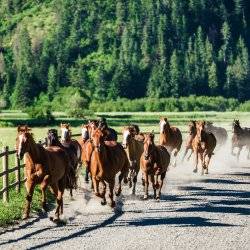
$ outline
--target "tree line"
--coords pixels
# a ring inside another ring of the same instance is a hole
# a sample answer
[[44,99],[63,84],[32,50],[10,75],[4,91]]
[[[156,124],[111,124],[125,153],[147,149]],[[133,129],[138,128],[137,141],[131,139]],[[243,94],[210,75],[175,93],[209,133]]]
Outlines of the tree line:
[[[250,100],[250,73],[249,58],[250,36],[250,2],[246,0],[94,0],[58,0],[34,1],[0,0],[0,83],[1,99],[8,107],[23,108],[30,106],[42,95],[46,95],[47,100],[51,101],[62,92],[61,88],[69,87],[73,88],[85,98],[99,102],[121,98],[135,99],[144,97],[155,98],[178,97],[191,95],[204,96],[222,96],[228,98],[235,98],[241,101]],[[34,32],[34,23],[28,20],[35,20],[38,29]]]

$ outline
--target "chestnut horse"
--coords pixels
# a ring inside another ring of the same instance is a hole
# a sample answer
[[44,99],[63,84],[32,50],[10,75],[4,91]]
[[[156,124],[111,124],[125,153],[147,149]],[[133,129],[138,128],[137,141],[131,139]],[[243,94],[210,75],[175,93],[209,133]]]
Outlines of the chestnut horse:
[[250,159],[250,128],[242,128],[240,125],[240,124],[239,120],[234,120],[233,125],[233,134],[232,141],[231,154],[234,155],[235,155],[233,151],[235,147],[239,148],[238,152],[237,153],[237,159],[239,162],[239,157],[242,149],[245,145],[246,146],[248,150],[248,154],[247,158]]
[[[119,176],[119,185],[115,195],[119,195],[121,192],[121,184],[122,180],[126,178],[127,176],[129,164],[126,153],[120,144],[118,143],[112,146],[106,144],[104,140],[106,136],[98,127],[97,129],[93,131],[92,136],[92,141],[94,150],[91,157],[90,166],[90,171],[94,188],[94,193],[95,191],[96,196],[102,197],[102,201],[101,204],[104,205],[106,204],[106,200],[105,196],[106,192],[106,182],[109,186],[109,196],[111,200],[111,207],[115,207],[115,202],[113,198],[113,193],[115,182],[115,177],[118,172],[121,172]],[[99,182],[103,183],[103,190],[101,194],[99,192]]]
[[75,176],[76,175],[72,173],[77,173],[78,169],[78,162],[77,153],[75,149],[76,148],[71,145],[68,146],[70,147],[64,147],[59,140],[58,133],[56,129],[49,129],[47,135],[47,146],[49,147],[56,146],[62,148],[67,154],[70,162],[69,169],[69,175],[72,177],[68,180],[73,182],[71,184],[69,181],[70,189],[70,193],[71,197],[73,196],[72,191],[72,189],[76,189],[78,187],[76,186],[77,180],[73,180],[73,179]]
[[196,121],[190,121],[190,123],[188,125],[189,129],[188,130],[188,135],[189,133],[185,147],[185,151],[182,159],[183,162],[189,150],[191,150],[191,152],[187,159],[189,160],[191,156],[193,153],[193,144],[192,144],[194,139],[196,135]]
[[[157,147],[154,143],[154,134],[150,133],[151,134],[146,134],[144,142],[144,150],[142,156],[141,154],[140,163],[140,167],[144,177],[145,185],[144,187],[145,191],[144,199],[148,199],[148,194],[149,178],[151,182],[153,187],[154,193],[154,198],[158,200],[159,200],[161,195],[161,191],[166,174],[170,161],[170,155],[166,148],[165,147],[161,145],[157,145]],[[160,174],[160,183],[158,182],[158,178]],[[158,193],[156,195],[156,193],[157,188],[158,189]]]
[[176,165],[176,161],[177,155],[180,150],[182,143],[182,135],[180,131],[177,127],[170,126],[169,122],[168,122],[167,118],[161,118],[160,121],[160,145],[162,145],[166,147],[170,154],[173,152],[175,157],[175,159],[173,164],[174,168]]
[[18,156],[21,160],[24,156],[26,184],[25,184],[27,192],[25,209],[23,218],[25,219],[29,217],[32,198],[35,186],[38,184],[41,184],[42,194],[43,199],[42,201],[44,205],[46,201],[45,192],[48,185],[50,186],[52,191],[56,198],[57,204],[54,220],[55,222],[59,220],[59,215],[63,213],[63,194],[66,187],[67,189],[67,181],[66,177],[68,173],[69,160],[67,155],[64,150],[59,147],[49,147],[45,149],[42,145],[35,143],[34,139],[27,126],[23,127],[18,126],[18,133],[16,141],[16,147]]
[[225,128],[219,127],[214,126],[212,122],[208,122],[207,120],[206,124],[205,129],[206,127],[207,132],[210,132],[214,134],[216,138],[218,146],[219,145],[224,145],[226,143],[228,136],[227,132]]
[[128,175],[129,187],[132,187],[132,179],[133,181],[133,185],[132,194],[134,195],[135,193],[137,178],[140,168],[140,158],[143,152],[143,142],[142,140],[138,140],[136,136],[138,133],[135,128],[134,126],[128,126],[123,128],[123,141],[122,145],[126,152],[129,162],[129,173]]
[[203,174],[205,169],[205,174],[208,174],[208,167],[215,148],[217,143],[215,137],[211,132],[207,132],[205,129],[205,121],[198,121],[200,122],[196,122],[196,130],[197,132],[192,144],[195,155],[195,167],[193,171],[194,172],[196,173],[198,168],[199,159],[200,159],[202,167],[201,175],[202,174]]
[[81,128],[81,137],[78,141],[78,142],[81,146],[81,152],[82,152],[81,156],[81,160],[85,167],[85,182],[88,183],[89,181],[89,175],[90,161],[93,150],[93,147],[91,141],[91,137],[93,129],[94,131],[98,126],[98,121],[96,120],[90,120],[89,119],[88,124],[84,125],[84,123]]

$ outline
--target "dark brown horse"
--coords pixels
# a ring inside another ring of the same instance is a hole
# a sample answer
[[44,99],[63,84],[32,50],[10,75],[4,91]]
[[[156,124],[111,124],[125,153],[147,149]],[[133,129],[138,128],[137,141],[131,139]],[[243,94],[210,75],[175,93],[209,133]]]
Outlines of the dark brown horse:
[[25,209],[23,218],[29,218],[30,210],[34,189],[37,184],[40,184],[41,186],[43,198],[43,204],[47,203],[46,202],[45,191],[48,185],[50,186],[52,191],[56,198],[57,204],[54,221],[59,221],[59,215],[63,213],[63,194],[66,187],[67,189],[67,176],[68,172],[69,160],[67,155],[64,150],[59,147],[49,147],[46,149],[42,146],[40,144],[36,144],[27,126],[23,127],[18,126],[18,133],[16,141],[16,147],[18,156],[21,160],[24,156],[25,170],[25,176],[27,179],[25,184],[27,192]]
[[[68,174],[72,177],[68,180],[69,182],[70,188],[70,193],[71,197],[73,196],[72,189],[76,189],[78,187],[75,185],[77,182],[77,180],[73,180],[73,177],[75,177],[75,174],[73,174],[78,172],[78,166],[79,160],[78,160],[76,148],[74,146],[70,145],[67,147],[63,146],[61,142],[59,140],[58,133],[56,129],[49,129],[47,135],[47,146],[50,147],[55,146],[59,147],[64,150],[68,156],[69,160],[70,163],[69,168],[70,173]],[[70,183],[71,182],[72,180],[72,183]]]
[[177,155],[180,150],[182,143],[182,135],[180,131],[177,127],[170,126],[169,122],[168,122],[167,118],[161,118],[160,121],[160,145],[162,145],[166,147],[170,154],[173,152],[175,157],[175,159],[173,164],[174,168],[176,165],[176,161]]
[[188,130],[188,134],[189,134],[186,142],[184,155],[183,156],[182,160],[183,162],[189,150],[191,150],[191,152],[187,159],[189,160],[191,156],[193,153],[193,144],[192,144],[194,139],[196,135],[196,121],[190,121],[190,123],[188,125],[189,129]]
[[233,152],[234,148],[239,148],[238,152],[237,153],[237,159],[239,162],[239,157],[242,149],[245,145],[248,150],[248,154],[247,158],[250,159],[250,128],[242,128],[240,125],[240,124],[239,120],[234,120],[233,125],[233,134],[232,141],[231,154],[234,155],[236,154]]
[[137,138],[138,133],[135,128],[134,126],[128,126],[123,128],[123,142],[122,144],[126,152],[129,162],[129,172],[128,176],[129,186],[132,187],[132,182],[133,180],[133,185],[132,194],[135,194],[136,185],[137,181],[137,177],[140,169],[140,158],[143,152],[143,141],[140,139],[139,141]]
[[228,135],[226,129],[221,127],[214,126],[212,122],[208,122],[207,120],[205,127],[208,133],[209,132],[210,132],[214,134],[216,138],[217,142],[217,144],[222,146],[223,145],[227,142]]
[[[106,145],[104,138],[106,137],[101,130],[97,128],[92,135],[92,141],[94,149],[91,157],[90,166],[90,171],[94,188],[95,195],[102,197],[102,203],[100,204],[106,205],[106,196],[105,198],[106,191],[106,182],[109,186],[109,196],[111,200],[111,207],[115,207],[115,202],[113,198],[113,193],[115,182],[115,177],[118,172],[121,172],[119,176],[119,185],[115,195],[119,195],[121,192],[121,183],[123,179],[127,177],[128,170],[129,164],[126,153],[120,144],[118,144],[111,146]],[[99,182],[103,183],[103,191],[100,195],[99,190]]]
[[201,173],[204,174],[204,170],[205,170],[205,174],[208,174],[208,167],[215,148],[216,146],[216,139],[214,135],[210,132],[205,131],[205,121],[198,121],[200,122],[196,122],[196,130],[197,132],[192,144],[195,155],[195,167],[193,171],[194,172],[196,173],[198,169],[199,158],[202,166],[202,170]]
[[[148,199],[148,194],[149,178],[151,182],[153,187],[154,193],[154,198],[159,200],[161,195],[161,191],[163,184],[164,179],[170,162],[170,155],[166,148],[165,147],[161,145],[157,145],[157,147],[154,143],[154,134],[150,133],[151,134],[146,134],[144,144],[144,151],[140,159],[140,167],[144,177],[145,185],[144,187],[145,191],[144,199]],[[160,175],[160,182],[159,184],[158,178]],[[157,188],[158,189],[158,193],[156,195],[156,193]]]

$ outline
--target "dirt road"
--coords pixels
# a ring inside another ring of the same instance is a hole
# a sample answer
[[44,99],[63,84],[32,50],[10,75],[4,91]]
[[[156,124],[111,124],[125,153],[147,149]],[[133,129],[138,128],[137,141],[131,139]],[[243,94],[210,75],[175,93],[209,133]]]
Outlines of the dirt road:
[[35,249],[39,248],[54,249],[163,249],[250,249],[250,161],[238,165],[231,159],[222,159],[220,163],[214,159],[209,176],[202,176],[192,173],[191,163],[180,165],[174,169],[172,167],[168,172],[161,201],[157,202],[150,198],[147,202],[142,200],[142,185],[138,184],[136,197],[131,196],[128,187],[124,186],[123,195],[117,200],[118,206],[114,212],[107,206],[101,206],[99,200],[92,195],[89,187],[81,183],[82,187],[74,195],[74,201],[70,200],[68,196],[65,197],[65,212],[64,219],[67,225],[57,226],[49,220],[47,216],[35,216],[19,225],[6,229],[0,229],[0,249]]

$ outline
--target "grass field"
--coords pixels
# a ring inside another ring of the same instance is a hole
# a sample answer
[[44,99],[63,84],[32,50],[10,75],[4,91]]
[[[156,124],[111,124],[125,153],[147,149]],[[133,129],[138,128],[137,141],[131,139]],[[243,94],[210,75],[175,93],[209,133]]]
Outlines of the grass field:
[[[36,140],[44,139],[49,128],[55,128],[60,130],[59,126],[61,122],[69,122],[72,126],[72,130],[73,134],[81,132],[80,128],[81,124],[86,122],[89,119],[93,119],[101,117],[106,117],[109,125],[121,133],[123,126],[133,123],[138,124],[142,132],[151,132],[153,129],[156,134],[156,141],[158,140],[159,126],[159,121],[160,117],[167,117],[172,125],[179,127],[184,134],[184,139],[187,131],[187,123],[191,120],[208,120],[213,122],[217,125],[225,127],[229,132],[229,136],[232,134],[230,133],[233,119],[239,119],[242,125],[250,127],[250,113],[230,112],[218,113],[220,112],[159,112],[161,113],[153,112],[124,112],[102,113],[97,113],[84,119],[75,119],[67,117],[64,113],[60,112],[61,113],[53,113],[56,119],[54,124],[51,126],[42,126],[42,121],[39,121],[40,127],[32,127],[32,131]],[[32,123],[32,119],[28,118],[27,114],[17,111],[6,111],[8,110],[0,112],[0,126],[6,124],[13,127],[0,127],[0,147],[7,146],[7,145],[12,149],[14,148],[16,135],[16,128],[12,125]],[[0,200],[0,226],[11,222],[16,219],[20,219],[25,193],[23,188],[21,194],[15,194],[14,189],[11,193],[11,200],[9,204],[3,204]],[[35,195],[35,198],[33,204],[33,208],[36,212],[39,208],[40,192],[37,188]],[[10,156],[10,165],[14,167],[14,156]],[[2,188],[1,184],[3,180],[0,180],[0,189]],[[0,163],[0,172],[2,171],[2,167]],[[121,139],[121,135],[119,135],[119,142]],[[10,176],[12,179],[14,176]]]

